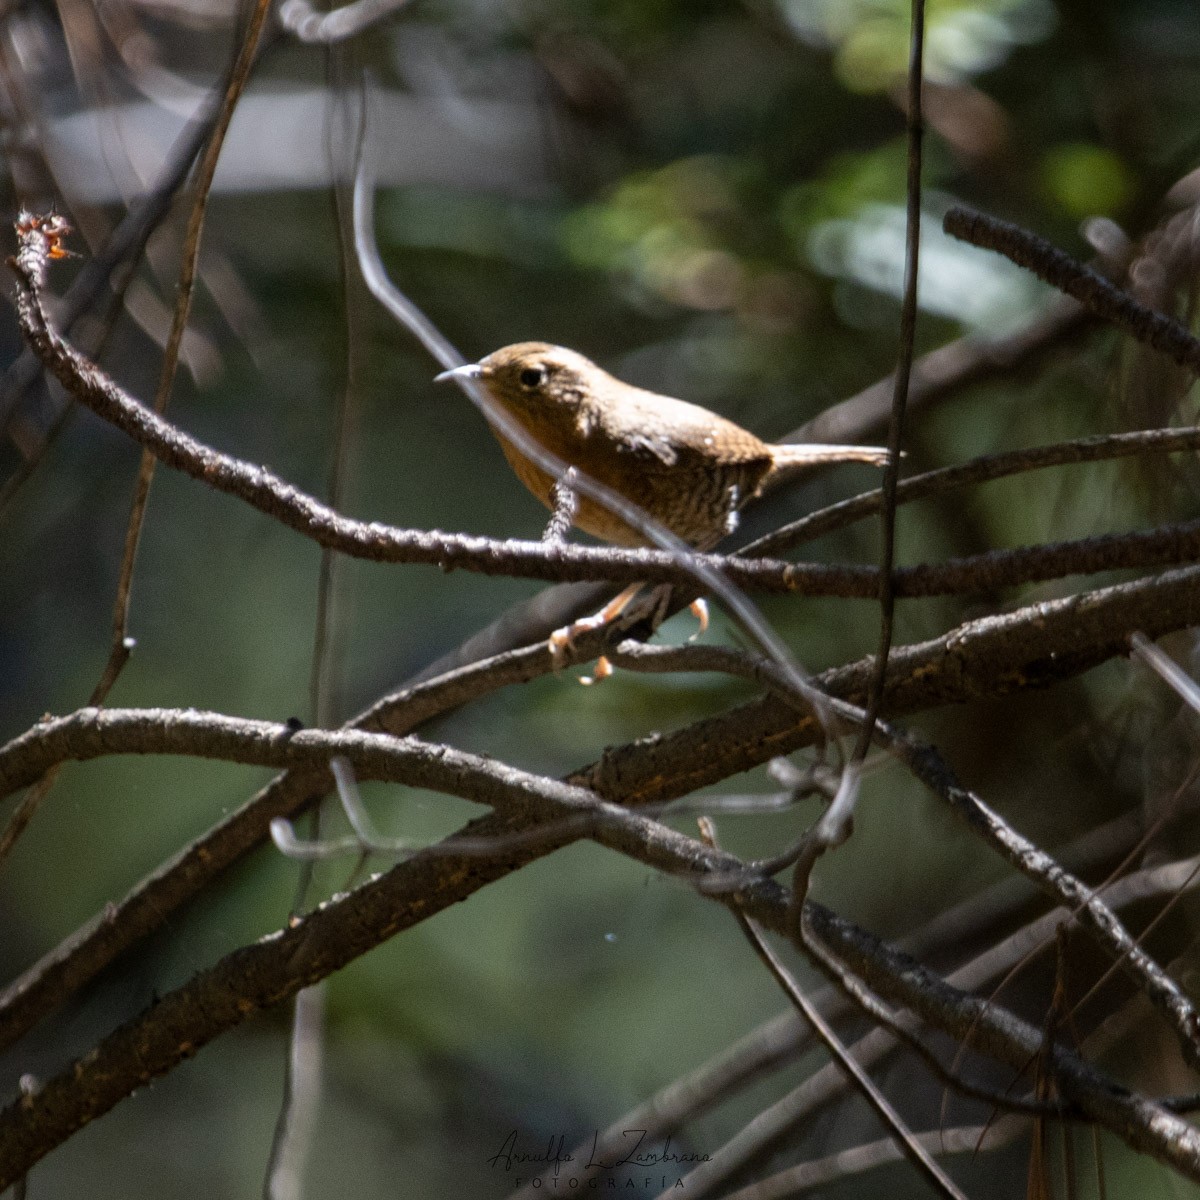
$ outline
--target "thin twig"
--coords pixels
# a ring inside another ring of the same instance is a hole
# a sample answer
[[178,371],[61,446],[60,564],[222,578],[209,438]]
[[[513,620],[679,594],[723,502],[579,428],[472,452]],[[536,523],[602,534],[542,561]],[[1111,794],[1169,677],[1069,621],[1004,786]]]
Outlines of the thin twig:
[[[300,1200],[304,1165],[311,1146],[313,1115],[321,1089],[320,1068],[324,1052],[324,984],[300,990],[293,1003],[283,1089],[264,1175],[264,1200]],[[343,186],[333,188],[345,316],[347,363],[343,386],[338,389],[327,491],[328,501],[334,509],[342,508],[350,465],[351,433],[357,417],[357,348],[360,343],[351,296],[354,284],[349,265],[352,240],[347,238]],[[335,613],[340,559],[328,548],[322,548],[317,581],[317,599],[309,682],[309,713],[316,726],[331,726],[339,712],[339,624]],[[300,864],[291,914],[296,917],[308,910],[318,856],[302,852],[322,843],[322,805],[316,803],[309,813],[310,844],[283,845],[281,825],[291,835],[291,826],[283,817],[276,818],[271,827],[274,844]],[[329,118],[326,151],[332,163],[336,154],[334,123],[341,110],[340,102],[337,113]],[[342,791],[338,768],[345,760],[332,760],[333,773]]]
[[[957,1196],[962,1194],[913,1140],[911,1132],[873,1082],[858,1059],[847,1050],[815,1004],[805,995],[754,923],[736,908],[731,909],[743,932],[797,1010],[809,1024],[843,1071],[893,1133],[901,1151],[934,1185],[935,1189]],[[874,1021],[880,1031],[905,1044],[948,1086],[978,1098],[983,1089],[976,1089],[945,1068],[917,1034],[895,1016],[849,971],[817,941],[809,936],[801,919],[797,928],[799,947],[851,1001]],[[702,835],[708,844],[716,846],[714,827],[705,817],[700,822]],[[989,1101],[994,1094],[986,1091]]]
[[752,921],[734,909],[734,914],[742,931],[796,1009],[813,1028],[822,1043],[892,1135],[893,1142],[897,1149],[927,1180],[938,1194],[966,1200],[965,1196],[948,1177],[921,1143],[917,1140],[894,1108],[855,1059],[851,1056],[833,1029],[806,997]]
[[[923,132],[922,100],[925,21],[924,0],[911,0],[909,58],[907,76],[906,240],[904,284],[901,310],[899,363],[896,370],[888,438],[888,455],[881,486],[882,502],[879,588],[880,630],[873,675],[868,692],[865,721],[860,730],[853,753],[854,761],[863,761],[871,744],[874,724],[881,705],[893,636],[895,593],[894,579],[898,485],[908,393],[914,356],[915,332],[918,312]],[[802,862],[797,868],[798,894],[806,892],[811,862]]]
[[[903,1156],[893,1140],[883,1139],[838,1151],[823,1158],[800,1163],[725,1195],[724,1200],[789,1200],[817,1188],[828,1187],[888,1164],[901,1161]],[[938,1129],[913,1135],[917,1144],[931,1154],[971,1154],[1002,1149],[1020,1137],[1030,1126],[1027,1118],[1013,1116],[985,1125]]]
[[[173,388],[178,359],[192,304],[202,234],[212,182],[228,128],[256,60],[270,0],[255,0],[246,32],[232,64],[215,121],[197,169],[193,199],[183,243],[172,325],[166,342],[153,409],[159,415],[165,414]],[[101,705],[127,662],[135,642],[128,635],[129,611],[133,578],[148,499],[158,459],[145,447],[141,456],[126,533],[114,606],[109,657],[88,703]]]
[[920,243],[923,120],[922,105],[924,26],[924,0],[912,0],[910,10],[910,49],[907,79],[906,239],[904,284],[901,309],[899,362],[894,376],[894,387],[881,492],[883,497],[882,534],[878,587],[880,621],[874,674],[870,683],[863,721],[837,793],[799,848],[793,874],[794,909],[797,922],[801,920],[802,902],[808,891],[812,871],[818,858],[850,837],[858,789],[858,769],[870,749],[875,721],[881,706],[893,637],[896,592],[894,579],[897,511],[896,496],[903,450],[906,408],[915,350]]
[[[1155,429],[1107,435],[1094,435],[1039,447],[982,456],[958,465],[936,469],[899,481],[896,499],[900,505],[953,490],[1030,471],[1070,464],[1079,464],[1145,454],[1186,452],[1200,449],[1200,425],[1175,429]],[[774,555],[878,513],[883,502],[882,492],[876,489],[827,506],[759,538],[738,550],[741,556]]]
[[1063,869],[1051,856],[1016,831],[974,793],[960,784],[940,754],[932,747],[893,730],[881,728],[882,735],[899,758],[933,793],[941,798],[969,827],[1011,864],[1075,912],[1083,926],[1112,954],[1174,1029],[1185,1059],[1194,1066],[1200,1065],[1200,1015],[1186,994],[1138,944],[1104,900],[1092,889]]
[[325,987],[322,981],[297,991],[293,1004],[283,1096],[271,1146],[263,1191],[265,1200],[298,1200],[302,1195],[304,1152],[310,1144],[320,1090],[324,1042]]
[[1200,690],[1195,681],[1182,670],[1177,663],[1159,647],[1152,642],[1140,631],[1136,631],[1130,635],[1130,647],[1134,655],[1159,675],[1193,711],[1200,712]]
[[[257,0],[247,33],[234,62],[198,172],[195,197],[187,231],[174,320],[165,352],[155,406],[156,413],[166,411],[191,301],[205,207],[220,150],[234,110],[255,61],[270,0]],[[102,705],[127,663],[135,643],[127,634],[132,581],[148,497],[157,459],[147,450],[143,450],[127,527],[114,604],[109,655],[88,701],[92,705]],[[56,769],[31,788],[0,836],[0,863],[4,860],[58,780]],[[55,426],[60,430],[70,413],[70,405]]]
[[[77,320],[83,316],[122,264],[131,263],[139,257],[152,234],[169,212],[180,188],[209,137],[220,112],[220,97],[216,93],[183,130],[168,153],[162,174],[153,187],[132,206],[98,252],[85,263],[59,304],[58,317],[63,329],[69,333]],[[7,428],[13,412],[25,392],[39,377],[42,365],[30,350],[26,350],[8,369],[0,383],[0,427]],[[263,44],[264,55],[273,41],[268,37]]]

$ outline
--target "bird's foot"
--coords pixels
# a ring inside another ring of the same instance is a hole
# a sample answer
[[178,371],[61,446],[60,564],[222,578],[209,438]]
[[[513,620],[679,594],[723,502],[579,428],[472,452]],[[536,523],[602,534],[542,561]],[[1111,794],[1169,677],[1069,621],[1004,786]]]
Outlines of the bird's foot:
[[[550,653],[553,668],[556,672],[567,665],[568,655],[575,649],[575,639],[584,633],[603,627],[620,616],[640,589],[641,584],[634,584],[624,590],[611,600],[598,612],[555,630],[550,634],[547,645]],[[584,679],[584,683],[591,684],[609,676],[613,671],[611,664],[602,656],[597,662],[594,675]]]
[[553,631],[549,636],[547,643],[551,658],[553,668],[556,672],[566,666],[568,658],[575,649],[575,640],[580,635],[602,626],[608,620],[603,611],[581,619]]

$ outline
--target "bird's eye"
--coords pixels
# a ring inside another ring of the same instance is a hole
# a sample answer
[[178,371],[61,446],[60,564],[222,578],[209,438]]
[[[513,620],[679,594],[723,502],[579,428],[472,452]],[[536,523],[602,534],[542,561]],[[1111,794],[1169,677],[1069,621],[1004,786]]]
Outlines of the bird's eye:
[[541,385],[544,379],[545,371],[540,367],[527,367],[522,369],[518,377],[521,386],[532,389]]

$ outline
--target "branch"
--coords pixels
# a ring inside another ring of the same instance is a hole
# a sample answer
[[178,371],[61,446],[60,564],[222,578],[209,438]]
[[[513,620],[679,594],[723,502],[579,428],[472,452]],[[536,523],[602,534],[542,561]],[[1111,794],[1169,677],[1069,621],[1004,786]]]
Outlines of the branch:
[[734,912],[742,931],[795,1008],[812,1028],[841,1071],[853,1084],[886,1129],[891,1131],[891,1143],[939,1194],[962,1200],[967,1199],[934,1160],[930,1151],[916,1139],[897,1111],[870,1077],[867,1071],[849,1051],[831,1026],[794,980],[754,922],[735,908]]
[[[58,311],[64,329],[70,330],[93,304],[119,266],[138,257],[156,228],[169,213],[179,191],[219,117],[222,95],[221,89],[215,89],[197,114],[191,118],[170,149],[161,174],[150,191],[134,202],[98,252],[84,262],[72,285],[62,298]],[[40,375],[41,363],[28,348],[8,368],[0,382],[0,427],[7,428],[15,408],[26,390]],[[260,59],[277,41],[268,38],[260,54]]]
[[[1127,636],[1140,629],[1152,638],[1195,624],[1200,613],[1200,568],[1192,568],[966,623],[939,638],[893,651],[882,711],[887,716],[1000,695],[1067,679],[1127,650]],[[294,813],[330,788],[328,772],[322,767],[289,772],[270,783],[243,806],[165,863],[125,897],[71,935],[0,994],[0,1047],[10,1044],[131,946],[158,927],[181,905],[266,836],[270,820]],[[575,772],[571,779],[618,803],[638,806],[671,799],[815,742],[820,727],[775,695],[768,695],[673,733],[611,749],[600,760]],[[360,727],[405,734],[423,721],[502,686],[535,678],[551,670],[550,654],[544,642],[454,671],[387,698],[355,720]],[[813,681],[832,697],[861,703],[873,659],[818,674]],[[498,873],[505,874],[553,847],[515,853]],[[605,641],[600,633],[580,637],[579,654],[596,653]],[[461,900],[482,884],[475,874],[462,879]],[[733,669],[725,658],[712,669]],[[713,654],[720,655],[720,647],[696,647]],[[486,826],[481,836],[503,831]]]
[[[882,701],[889,657],[894,638],[894,621],[899,582],[896,571],[897,491],[913,360],[918,309],[918,285],[920,258],[922,145],[923,141],[922,95],[925,30],[925,0],[911,0],[910,35],[906,106],[906,221],[904,283],[901,301],[899,358],[895,374],[888,437],[888,451],[880,490],[882,495],[880,568],[878,591],[880,622],[875,665],[868,690],[865,720],[858,733],[852,756],[855,765],[864,761],[871,747],[872,735]],[[852,793],[844,814],[833,820],[837,804],[831,803],[825,816],[832,829],[813,840],[813,850],[797,863],[794,879],[798,895],[807,890],[815,854],[820,854],[827,845],[842,842],[849,834],[853,801]]]
[[1147,307],[1104,277],[1025,229],[989,216],[959,208],[951,208],[944,217],[943,226],[948,234],[975,245],[998,252],[1076,300],[1094,314],[1126,331],[1139,341],[1149,345],[1195,373],[1200,373],[1200,341],[1176,320]]
[[[76,399],[140,443],[159,460],[220,491],[231,494],[328,549],[373,561],[435,564],[446,570],[461,568],[488,574],[559,580],[603,580],[695,584],[697,566],[723,574],[733,586],[808,595],[871,598],[878,594],[879,572],[872,567],[790,563],[719,555],[691,555],[688,563],[672,552],[575,546],[556,542],[528,542],[403,529],[348,518],[279,478],[268,469],[213,450],[144,407],[60,338],[47,322],[38,294],[36,265],[23,254],[10,262],[19,275],[18,312],[24,333],[45,364]],[[1157,530],[1005,551],[898,571],[895,582],[897,596],[924,596],[988,590],[998,586],[1121,567],[1167,565],[1195,558],[1200,544],[1199,522]],[[23,244],[28,247],[35,222],[24,223]]]
[[[804,1162],[777,1172],[744,1188],[726,1194],[724,1200],[793,1200],[807,1191],[847,1182],[851,1178],[890,1163],[901,1161],[902,1155],[893,1141],[884,1139],[840,1150],[823,1158]],[[998,1150],[1008,1145],[1029,1128],[1028,1118],[1006,1117],[986,1125],[936,1129],[915,1135],[915,1140],[931,1154],[943,1155],[956,1154],[978,1155],[982,1151]]]
[[[504,865],[471,857],[455,858],[454,837],[274,934],[227,956],[107,1037],[83,1058],[0,1114],[0,1189],[87,1122],[108,1111],[131,1091],[170,1069],[220,1034],[331,973],[380,942],[460,900],[465,880],[471,889],[504,873]],[[809,927],[828,949],[887,1001],[903,1007],[1010,1066],[1021,1068],[1039,1051],[1062,1097],[1134,1147],[1200,1182],[1200,1131],[1162,1106],[1111,1083],[1063,1047],[1044,1048],[1041,1030],[986,1002],[960,992],[911,959],[811,901],[804,911]],[[653,867],[701,883],[707,875],[725,879],[739,874],[748,881],[735,900],[746,914],[776,933],[790,926],[790,894],[769,880],[749,878],[745,863],[632,813],[607,805],[608,812],[592,829],[596,839]],[[573,789],[552,789],[527,794],[543,820],[595,806]]]
[[1151,529],[1007,549],[992,550],[939,563],[900,568],[895,571],[895,596],[909,598],[986,593],[1027,583],[1050,581],[1073,575],[1142,567],[1171,566],[1200,559],[1200,519]]
[[[728,1180],[770,1160],[783,1146],[795,1143],[816,1117],[846,1093],[845,1079],[833,1064],[826,1064],[761,1112],[715,1151],[710,1162],[697,1166],[685,1180],[688,1194],[707,1195],[725,1185]],[[990,985],[1042,946],[1053,943],[1059,927],[1072,916],[1069,910],[1057,906],[954,970],[946,980],[959,989],[976,991]],[[1152,896],[1176,893],[1181,886],[1194,887],[1196,858],[1142,871],[1121,879],[1105,891],[1105,897],[1115,909]],[[876,1067],[899,1046],[889,1029],[877,1026],[850,1047],[855,1057],[864,1067]],[[961,928],[946,929],[941,918],[935,918],[926,929],[905,942],[918,943],[931,950],[961,943],[964,932]],[[645,1127],[637,1110],[612,1126],[614,1139],[622,1129]],[[656,1127],[655,1136],[662,1137],[681,1122],[685,1114],[680,1113],[673,1126]],[[917,1020],[905,1013],[899,1021],[914,1032],[919,1026]],[[698,1073],[697,1088],[704,1088],[706,1078]],[[796,1056],[808,1047],[803,1043],[796,1045]],[[705,1098],[702,1092],[696,1107],[702,1107]],[[937,933],[936,943],[929,935]]]
[[[175,910],[267,836],[272,819],[291,816],[328,792],[332,782],[329,771],[323,766],[293,769],[275,778],[234,812],[175,854],[136,886],[119,903],[112,904],[65,939],[0,993],[0,1049],[13,1043],[127,949],[161,926]],[[536,645],[473,664],[384,697],[353,720],[348,727],[401,736],[436,716],[504,687],[549,674],[553,665],[548,647],[543,640]],[[606,631],[579,635],[575,651],[582,655],[598,652],[606,638]]]
[[[1139,629],[1152,639],[1200,621],[1200,566],[1173,570],[1154,578],[1122,584],[967,622],[938,638],[892,651],[881,713],[895,716],[939,705],[999,696],[1068,679],[1110,658],[1128,653],[1128,637]],[[815,742],[820,731],[815,722],[772,694],[678,730],[607,751],[598,761],[575,772],[570,779],[623,804],[650,804],[677,797]],[[831,696],[862,705],[874,659],[868,658],[814,676],[814,683]]]
[[[790,1009],[770,1019],[700,1065],[617,1117],[595,1137],[571,1149],[577,1163],[602,1162],[621,1155],[626,1129],[646,1130],[650,1140],[661,1140],[774,1071],[793,1063],[813,1045],[811,1035]],[[784,1097],[756,1115],[751,1123],[712,1156],[723,1165],[719,1179],[704,1177],[708,1189],[762,1161],[845,1092],[844,1079],[831,1064],[816,1071]],[[1028,880],[1012,874],[939,915],[899,942],[904,951],[921,957],[944,955],[949,948],[975,943],[986,927],[993,927],[1028,903]],[[1027,956],[1070,915],[1058,908],[1008,937],[968,965],[957,969],[948,980],[960,988],[977,990]],[[1130,849],[1142,827],[1136,815],[1125,815],[1082,836],[1059,853],[1059,860],[1080,873]],[[1105,890],[1106,899],[1114,909],[1148,897],[1197,887],[1200,881],[1191,875],[1199,860],[1193,859],[1135,873]],[[871,1068],[897,1047],[887,1030],[875,1029],[850,1047],[859,1063]],[[813,1000],[832,1021],[850,1009],[845,997],[827,984]],[[536,1186],[532,1181],[514,1191],[510,1200],[531,1200],[552,1186],[553,1170],[547,1169]],[[581,1170],[582,1179],[591,1178],[600,1167]],[[702,1184],[694,1178],[688,1180],[689,1194]]]
[[[1006,379],[1023,370],[1030,370],[1042,360],[1086,332],[1097,322],[1095,317],[1068,298],[1059,298],[1059,302],[1024,328],[1004,338],[987,339],[977,336],[964,337],[923,355],[914,362],[910,391],[910,407],[921,410],[948,399],[965,388],[996,379]],[[839,443],[860,441],[886,422],[890,409],[894,383],[890,376],[829,407],[781,439],[785,442],[826,442]]]
[[[695,583],[696,567],[726,571],[734,586],[749,585],[764,565],[744,563],[717,555],[690,555],[691,567],[671,552],[588,547],[543,542],[501,541],[484,537],[409,530],[347,518],[281,479],[268,469],[216,451],[144,407],[61,338],[49,323],[40,299],[40,219],[25,217],[18,224],[22,249],[9,263],[18,276],[17,309],[21,328],[29,344],[72,397],[142,445],[160,461],[221,492],[230,494],[328,549],[371,561],[425,563],[449,570],[461,568],[494,575],[516,575],[549,580],[600,580]],[[776,562],[768,566],[765,574],[786,577],[785,590],[794,590],[802,575],[815,571],[815,577],[854,581],[861,568],[800,567]]]
[[[255,0],[247,27],[232,64],[212,131],[198,164],[193,198],[184,240],[180,273],[176,286],[176,304],[164,351],[153,409],[160,415],[165,413],[173,389],[179,355],[192,306],[200,246],[211,186],[228,129],[257,57],[270,0]],[[133,645],[128,630],[132,585],[151,487],[157,462],[153,455],[142,449],[127,526],[115,597],[109,657],[88,701],[96,706],[104,701],[128,661]]]
[[553,794],[561,804],[580,803],[590,812],[597,800],[579,788],[509,767],[497,761],[413,738],[353,730],[294,729],[291,725],[187,709],[131,709],[86,707],[66,716],[44,720],[0,748],[0,796],[8,794],[35,781],[56,763],[127,754],[182,755],[279,768],[323,768],[334,756],[348,759],[359,778],[394,782],[437,791],[496,807],[511,816],[532,811],[520,800],[526,793]]
[[1061,867],[1052,856],[1021,835],[971,791],[963,787],[936,749],[882,726],[879,731],[891,750],[920,781],[952,809],[982,840],[1072,912],[1132,978],[1154,1006],[1158,1008],[1175,1031],[1185,1060],[1194,1068],[1200,1067],[1200,1015],[1182,990],[1126,930],[1116,915],[1097,893]]

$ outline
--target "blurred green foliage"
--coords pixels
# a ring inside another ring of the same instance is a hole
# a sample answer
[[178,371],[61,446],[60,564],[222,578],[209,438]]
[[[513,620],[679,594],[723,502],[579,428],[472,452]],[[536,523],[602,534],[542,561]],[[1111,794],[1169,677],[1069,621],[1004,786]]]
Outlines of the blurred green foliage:
[[[904,0],[479,0],[416,6],[363,39],[383,90],[397,90],[471,125],[473,103],[497,100],[530,110],[544,143],[545,171],[488,191],[419,179],[380,196],[380,238],[393,276],[470,357],[533,336],[575,346],[630,381],[702,402],[777,437],[893,370],[904,241],[903,80],[909,37]],[[311,1169],[312,1195],[502,1196],[510,1183],[485,1163],[511,1128],[534,1145],[561,1131],[572,1142],[738,1038],[783,1003],[722,909],[595,847],[581,844],[495,886],[357,962],[329,983],[330,1052]],[[1136,238],[1162,216],[1166,189],[1196,165],[1200,111],[1200,40],[1191,3],[948,0],[929,4],[925,250],[920,347],[1034,321],[1053,297],[1013,267],[939,235],[939,213],[959,198],[1025,224],[1083,255],[1082,220],[1109,216]],[[434,366],[344,278],[329,195],[301,190],[215,197],[204,243],[232,269],[257,318],[250,335],[202,292],[193,322],[221,349],[221,375],[179,388],[171,414],[186,428],[319,494],[326,490],[335,407],[349,377],[354,411],[347,511],[402,525],[536,538],[545,515],[512,477],[485,426],[458,395],[431,387]],[[122,705],[187,705],[269,718],[311,717],[308,693],[319,552],[268,521],[165,471],[156,482],[132,607],[138,649],[110,702]],[[91,417],[79,417],[2,516],[1,714],[8,734],[83,702],[102,666],[136,453]],[[70,767],[0,876],[5,922],[0,961],[11,976],[253,791],[263,774],[210,764],[117,761]],[[1143,733],[1168,729],[1170,712],[1121,665],[1054,692],[919,718],[969,780],[1030,835],[1055,843],[1147,799]],[[44,1195],[87,1189],[93,1197],[256,1193],[278,1100],[285,1031],[282,1013],[231,1036],[70,1143],[34,1177]],[[1195,415],[1187,384],[1150,375],[1143,358],[1100,333],[1033,371],[971,390],[914,419],[912,470],[999,449]],[[1196,515],[1195,469],[1104,464],[1036,475],[903,510],[899,537],[904,562],[1134,526],[1164,511]],[[746,688],[720,679],[616,677],[597,690],[576,687],[570,672],[489,698],[422,733],[555,775],[615,745],[743,700]],[[852,841],[817,869],[816,896],[886,935],[899,935],[1004,872],[894,767],[867,779]],[[535,584],[345,562],[338,573],[339,714],[348,715],[462,641]],[[47,1073],[189,973],[287,919],[296,871],[264,848],[47,1027],[28,1058],[7,1055],[6,1067]],[[762,607],[808,666],[818,669],[870,653],[878,633],[873,605],[770,599]],[[376,819],[391,833],[425,841],[455,829],[474,809],[443,797],[367,788]],[[700,1121],[680,1140],[709,1154],[800,1076],[791,1071]],[[1008,595],[900,607],[898,634],[912,641],[1018,599]],[[730,849],[763,855],[798,834],[815,810],[721,821]],[[158,350],[128,322],[107,348],[104,363],[138,395],[152,395]],[[782,519],[871,485],[873,473],[851,468],[804,485],[746,524]],[[1025,1175],[1020,1154],[956,1166],[973,1197],[1011,1196]],[[293,48],[268,60],[258,87],[323,87],[320,56]],[[819,542],[812,555],[869,562],[878,547],[867,526]],[[1160,1176],[1110,1144],[1106,1161],[1132,1195]],[[163,55],[183,70],[192,33],[156,30]],[[924,1193],[900,1167],[870,1182],[896,1196]],[[347,883],[349,862],[319,872],[326,891]],[[725,790],[768,791],[761,771]],[[1032,984],[1024,999],[1036,1015],[1046,995]],[[738,636],[719,618],[710,637]]]

